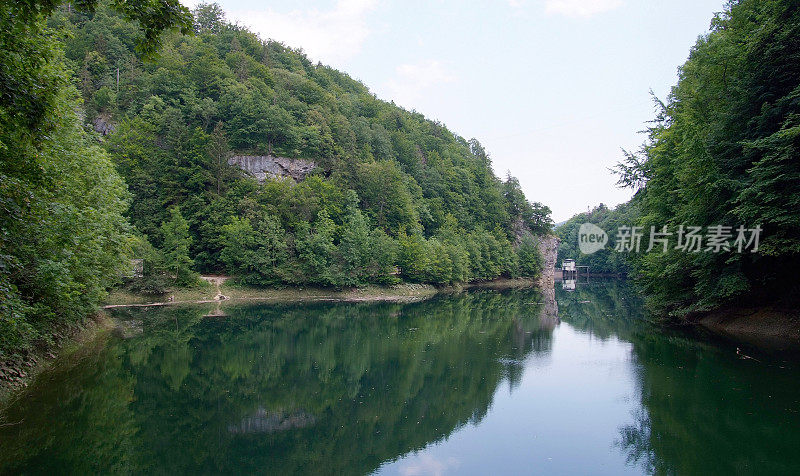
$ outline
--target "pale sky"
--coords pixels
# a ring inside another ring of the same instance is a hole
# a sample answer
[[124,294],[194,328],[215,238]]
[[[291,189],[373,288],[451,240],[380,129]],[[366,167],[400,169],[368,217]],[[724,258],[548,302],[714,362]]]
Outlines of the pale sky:
[[320,0],[316,1],[218,0],[230,20],[246,26],[261,35],[303,49],[312,60],[333,66],[360,80],[380,97],[445,123],[450,130],[466,138],[477,138],[491,155],[496,173],[503,178],[508,170],[519,179],[528,199],[550,205],[556,223],[602,202],[610,206],[629,200],[631,192],[615,188],[616,178],[607,170],[623,157],[619,148],[636,149],[645,138],[638,132],[655,116],[649,90],[664,100],[677,78],[677,68],[684,62],[697,37],[707,31],[713,14],[723,10],[724,0],[499,0],[495,1],[405,0]]

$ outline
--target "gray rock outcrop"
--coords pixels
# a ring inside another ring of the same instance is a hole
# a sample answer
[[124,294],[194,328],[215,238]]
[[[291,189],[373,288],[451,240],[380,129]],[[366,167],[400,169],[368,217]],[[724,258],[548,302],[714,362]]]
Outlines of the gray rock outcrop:
[[116,126],[111,117],[111,116],[105,113],[101,113],[96,116],[92,122],[94,130],[104,136],[105,136],[111,133],[115,130]]
[[269,155],[263,156],[257,156],[235,155],[228,160],[229,165],[234,165],[256,178],[259,182],[263,182],[267,177],[273,178],[278,177],[290,178],[297,182],[301,181],[311,172],[317,167],[313,161],[304,159],[293,159]]
[[553,235],[542,236],[537,238],[539,251],[543,259],[543,269],[539,284],[542,289],[552,289],[554,285],[554,272],[557,259],[557,255],[559,242],[559,238]]
[[228,432],[236,434],[271,433],[306,427],[314,424],[316,420],[314,416],[301,410],[291,412],[279,411],[268,411],[260,406],[254,414],[244,417],[239,423],[228,425]]
[[555,267],[557,259],[558,246],[560,241],[559,238],[553,235],[549,235],[538,238],[538,248],[543,260],[543,271],[538,284],[541,291],[544,305],[541,312],[540,319],[544,322],[550,322],[554,325],[559,322],[558,313],[558,306],[555,297],[555,290],[554,286],[555,274]]

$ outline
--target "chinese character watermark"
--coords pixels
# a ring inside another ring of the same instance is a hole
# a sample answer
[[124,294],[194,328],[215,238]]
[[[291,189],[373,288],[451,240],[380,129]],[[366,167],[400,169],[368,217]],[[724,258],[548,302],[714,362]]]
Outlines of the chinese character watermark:
[[[640,226],[621,226],[616,229],[614,251],[626,253],[639,253],[643,248],[643,238],[647,239],[646,253],[655,252],[667,253],[670,249],[687,253],[709,252],[714,253],[730,252],[741,253],[749,252],[754,253],[758,252],[762,229],[760,225],[750,228],[741,225],[736,228],[725,225],[712,225],[707,227],[683,225],[674,226],[664,225],[660,227],[650,226],[649,234]],[[579,248],[582,254],[591,254],[605,248],[608,243],[608,234],[595,224],[585,223],[580,226],[578,234]]]
[[589,223],[585,223],[580,226],[578,234],[579,250],[584,254],[591,254],[604,248],[608,241],[608,237],[604,230],[593,224]]

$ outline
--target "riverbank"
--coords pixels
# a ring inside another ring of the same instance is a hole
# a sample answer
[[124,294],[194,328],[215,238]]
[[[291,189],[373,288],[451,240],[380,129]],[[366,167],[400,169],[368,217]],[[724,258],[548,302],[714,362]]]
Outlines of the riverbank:
[[[322,288],[262,288],[239,285],[223,276],[203,276],[203,285],[187,288],[176,288],[163,295],[149,295],[134,293],[121,288],[111,290],[103,308],[166,306],[172,305],[214,303],[244,303],[248,302],[279,303],[325,301],[354,302],[384,301],[401,302],[421,301],[442,293],[451,293],[469,289],[497,289],[526,288],[536,286],[537,282],[530,279],[500,279],[457,286],[440,287],[424,284],[404,283],[391,286],[371,286],[338,290]],[[113,330],[116,324],[102,310],[83,323],[54,331],[51,336],[52,345],[42,346],[22,357],[0,362],[0,407],[31,382],[36,375],[50,366],[54,361],[67,357],[86,344]]]
[[[262,302],[267,303],[311,302],[316,301],[360,302],[379,301],[406,302],[420,301],[444,293],[451,293],[469,289],[497,289],[526,288],[536,286],[537,282],[530,279],[500,279],[456,286],[440,287],[424,284],[404,283],[391,286],[371,286],[338,290],[322,288],[262,288],[239,285],[222,276],[203,276],[203,285],[187,288],[177,288],[160,295],[149,295],[134,293],[121,288],[113,289],[103,305],[104,309],[124,307],[153,307],[185,304]],[[114,321],[101,311],[80,324],[61,328],[52,332],[50,337],[53,344],[43,345],[21,357],[0,362],[0,408],[30,383],[36,375],[46,369],[55,361],[68,357],[86,344],[110,333],[115,327]]]
[[718,334],[748,343],[758,347],[783,349],[800,347],[800,312],[794,309],[767,308],[746,308],[719,310],[693,318],[690,322]]
[[204,276],[207,286],[176,289],[162,295],[146,295],[134,293],[121,289],[112,290],[106,301],[105,308],[190,304],[257,301],[262,302],[342,301],[347,302],[382,301],[413,301],[425,299],[444,292],[454,292],[465,289],[504,289],[536,286],[536,281],[529,279],[498,279],[493,281],[470,283],[458,286],[438,287],[426,284],[404,283],[391,286],[369,286],[356,288],[337,289],[306,287],[266,288],[239,285],[224,277],[214,276]]
[[93,342],[102,336],[108,334],[114,327],[112,319],[102,311],[86,319],[83,323],[67,326],[63,326],[53,331],[50,336],[51,343],[39,345],[24,355],[13,358],[0,362],[0,408],[4,407],[12,397],[24,388],[40,373],[50,367],[54,362],[65,358],[79,350],[88,343]]
[[403,284],[385,287],[375,286],[339,290],[320,288],[263,288],[230,284],[226,279],[219,283],[204,287],[176,289],[162,295],[146,295],[133,293],[123,289],[112,290],[103,308],[146,306],[161,306],[170,305],[252,301],[275,302],[291,302],[324,300],[349,301],[373,301],[390,300],[401,301],[423,299],[439,292],[434,286],[418,284]]

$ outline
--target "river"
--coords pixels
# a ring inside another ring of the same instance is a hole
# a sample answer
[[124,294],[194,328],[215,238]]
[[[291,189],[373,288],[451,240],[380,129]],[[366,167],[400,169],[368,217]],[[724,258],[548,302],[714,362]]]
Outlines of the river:
[[39,376],[0,416],[0,473],[77,474],[111,473],[202,474],[235,473],[306,474],[787,474],[800,472],[800,365],[796,353],[756,350],[696,331],[663,328],[647,320],[641,302],[624,281],[606,281],[543,293],[533,290],[475,291],[439,296],[417,303],[323,303],[145,308],[117,310],[118,330],[79,349]]

